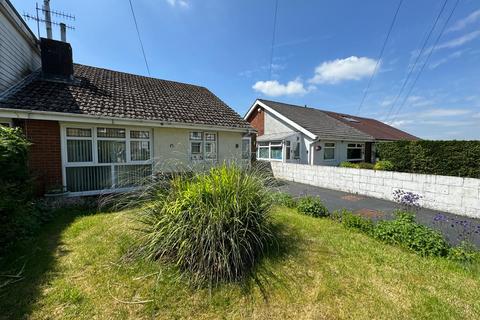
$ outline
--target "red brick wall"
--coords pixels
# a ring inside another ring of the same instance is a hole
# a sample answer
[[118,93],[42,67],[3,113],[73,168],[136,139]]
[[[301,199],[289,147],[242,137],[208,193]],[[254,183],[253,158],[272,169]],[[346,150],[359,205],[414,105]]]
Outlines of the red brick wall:
[[251,123],[251,124],[258,132],[257,136],[260,136],[264,134],[264,124],[265,114],[263,108],[256,107],[255,109],[250,115],[247,119],[247,121]]
[[35,180],[37,193],[42,196],[49,188],[62,186],[62,168],[61,155],[60,132],[59,124],[57,121],[35,120],[18,120],[17,125],[21,127],[25,135],[32,144],[29,150],[29,167]]

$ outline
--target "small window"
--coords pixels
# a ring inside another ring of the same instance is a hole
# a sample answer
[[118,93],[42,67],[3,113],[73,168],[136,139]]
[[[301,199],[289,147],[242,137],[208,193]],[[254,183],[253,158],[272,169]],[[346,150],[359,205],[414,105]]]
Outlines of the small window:
[[349,143],[347,146],[347,160],[363,160],[364,152],[364,144],[358,143]]
[[98,151],[98,163],[122,163],[126,162],[126,142],[124,141],[99,140],[97,143]]
[[208,141],[216,141],[216,134],[214,133],[205,133],[205,140]]
[[289,160],[290,160],[291,156],[290,154],[291,152],[291,142],[287,140],[286,142],[285,140],[286,150],[286,159]]
[[91,137],[92,135],[91,129],[87,128],[67,128],[66,130],[67,136],[68,137]]
[[135,130],[131,130],[130,133],[130,138],[133,139],[149,139],[149,131],[143,131]]
[[300,159],[300,142],[298,142],[297,141],[296,146],[294,150],[294,159]]
[[150,142],[148,141],[132,141],[130,142],[130,146],[131,160],[134,161],[145,161],[150,159]]
[[324,148],[324,160],[334,160],[335,158],[335,143],[325,143]]
[[251,142],[249,138],[244,138],[246,139],[242,139],[242,159],[250,159],[250,148]]
[[190,140],[202,140],[203,138],[202,132],[191,132],[190,135]]
[[122,128],[97,128],[97,137],[106,138],[125,138],[126,134],[126,130]]
[[192,142],[191,145],[191,153],[194,154],[201,154],[202,152],[202,147],[201,149],[202,143],[200,142]]

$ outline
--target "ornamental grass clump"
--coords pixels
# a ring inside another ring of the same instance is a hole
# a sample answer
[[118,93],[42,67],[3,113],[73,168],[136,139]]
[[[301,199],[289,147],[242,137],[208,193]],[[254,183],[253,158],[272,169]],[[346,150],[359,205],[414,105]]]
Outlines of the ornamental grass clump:
[[144,235],[141,251],[150,259],[165,259],[174,263],[191,279],[193,284],[215,286],[219,283],[240,280],[249,274],[264,253],[269,243],[273,238],[270,219],[271,197],[262,174],[233,165],[225,165],[213,168],[206,172],[187,175],[177,175],[172,178],[169,187],[161,187],[156,194],[154,201],[144,209],[142,218]]

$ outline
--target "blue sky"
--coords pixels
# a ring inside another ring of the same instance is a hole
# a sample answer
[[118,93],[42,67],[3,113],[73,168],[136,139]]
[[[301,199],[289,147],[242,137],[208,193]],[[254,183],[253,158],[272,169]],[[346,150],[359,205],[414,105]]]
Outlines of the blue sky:
[[[275,0],[230,0],[132,0],[151,72],[150,76],[206,86],[243,116],[257,97],[348,113],[357,114],[364,91],[377,63],[382,45],[399,0],[339,1],[278,0],[276,32],[271,76],[270,65]],[[439,21],[405,89],[387,118],[389,112],[433,22],[443,4],[444,0],[404,0],[378,68],[359,114],[385,121],[420,137],[434,139],[480,139],[480,2],[475,0],[461,0],[411,93],[407,95],[410,86],[432,47],[456,1],[449,0]],[[51,8],[76,14],[76,21],[70,23],[76,27],[75,31],[68,31],[67,37],[73,48],[74,60],[80,63],[138,74],[147,75],[129,5],[128,0],[87,0],[79,1],[51,0]],[[35,1],[25,0],[10,0],[20,13],[34,13]],[[32,30],[36,33],[36,23],[28,22]],[[60,38],[56,29],[53,36]],[[42,37],[46,33],[41,25]]]

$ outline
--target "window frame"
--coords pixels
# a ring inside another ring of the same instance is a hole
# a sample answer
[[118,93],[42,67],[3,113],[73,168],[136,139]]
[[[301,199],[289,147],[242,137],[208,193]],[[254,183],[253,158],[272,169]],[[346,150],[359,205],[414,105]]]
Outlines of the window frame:
[[[190,161],[199,162],[212,162],[214,163],[218,161],[218,132],[213,131],[194,130],[196,131],[189,131],[188,136],[189,144],[188,154]],[[200,143],[200,153],[192,153],[192,145],[195,143]],[[213,152],[211,151],[207,153],[207,144],[213,144]],[[214,154],[214,157],[208,157],[207,154]],[[212,135],[215,139],[209,139]],[[198,156],[198,158],[194,158],[194,156]]]
[[[111,167],[111,178],[112,182],[111,187],[103,190],[80,191],[70,192],[71,195],[92,195],[104,192],[130,190],[137,187],[116,188],[117,179],[115,177],[116,166],[141,165],[152,165],[152,173],[153,171],[153,128],[147,127],[125,126],[102,124],[60,123],[61,143],[62,175],[62,182],[63,186],[67,187],[67,168],[72,167],[98,167],[102,166]],[[98,157],[98,140],[103,141],[125,141],[125,151],[126,153],[125,162],[118,162],[100,163]],[[86,162],[68,162],[67,140],[88,140],[92,141],[92,161]],[[149,145],[149,160],[131,160],[131,141],[148,141]],[[97,128],[114,128],[125,129],[125,138],[113,138],[97,137]],[[91,129],[91,137],[67,137],[67,128],[74,128]],[[130,131],[149,131],[149,139],[130,138]]]
[[[326,161],[335,161],[336,159],[336,143],[334,142],[324,142],[324,144],[323,149],[324,147],[323,156],[323,160]],[[324,152],[328,149],[333,149],[333,158],[327,158],[325,157],[326,153]],[[327,144],[330,144],[328,147]],[[331,146],[332,145],[334,146]]]
[[[283,162],[284,155],[284,141],[282,140],[274,140],[270,141],[263,141],[257,142],[257,160],[276,161]],[[282,155],[280,159],[273,158],[271,157],[272,153],[272,147],[281,147],[281,155]],[[268,148],[268,158],[261,158],[260,155],[260,149],[264,148]],[[262,143],[267,144],[269,146],[265,145],[261,145]]]
[[[242,142],[241,146],[242,146],[241,152],[241,156],[242,160],[251,160],[252,155],[251,148],[252,150],[251,142],[252,144],[251,137],[242,137]],[[246,140],[248,148],[245,152],[243,148],[244,147],[244,143]],[[244,157],[246,153],[246,155],[248,156]]]
[[[356,143],[351,142],[353,143],[347,143],[347,161],[363,161],[365,156],[365,143],[360,143],[354,142]],[[350,149],[356,149],[356,150],[360,149],[361,155],[361,157],[359,158],[349,158],[348,154],[348,150]],[[356,146],[351,146],[351,145],[355,145]]]

